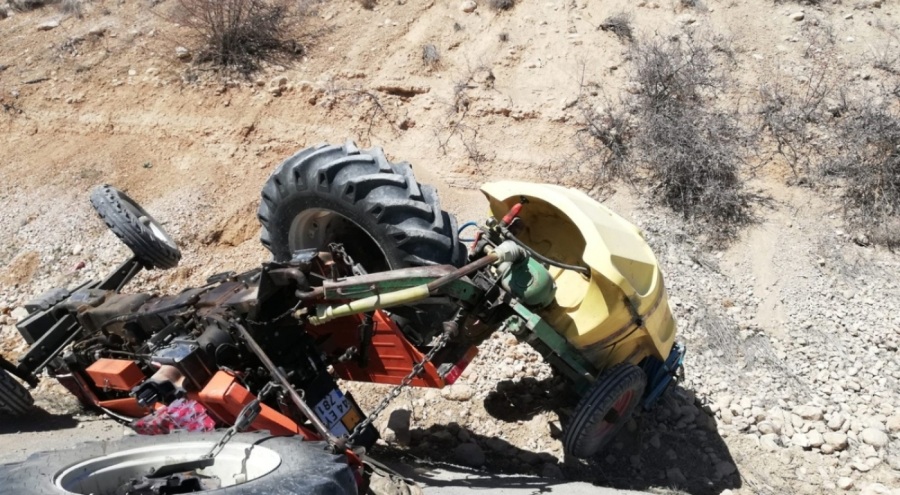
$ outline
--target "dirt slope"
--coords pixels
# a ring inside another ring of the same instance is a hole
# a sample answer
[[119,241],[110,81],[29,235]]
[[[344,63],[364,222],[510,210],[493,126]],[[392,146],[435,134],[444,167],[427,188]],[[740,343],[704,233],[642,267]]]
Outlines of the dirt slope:
[[[540,180],[593,190],[589,166],[579,161],[573,138],[583,125],[575,102],[585,83],[613,96],[626,87],[627,55],[622,42],[596,27],[613,12],[630,11],[639,36],[703,29],[730,38],[736,60],[736,103],[751,105],[759,84],[776,77],[801,80],[809,70],[804,54],[815,41],[808,32],[827,28],[836,40],[835,67],[846,74],[847,86],[876,85],[888,76],[871,68],[869,54],[896,47],[897,2],[872,1],[811,7],[791,3],[711,1],[699,9],[666,2],[589,1],[520,2],[509,12],[495,13],[481,0],[473,13],[463,13],[458,1],[383,1],[372,11],[346,0],[318,4],[315,15],[297,20],[306,55],[290,67],[269,67],[249,80],[221,78],[178,59],[174,48],[191,45],[188,30],[169,21],[175,3],[95,1],[83,4],[83,18],[63,14],[51,7],[0,19],[0,302],[6,315],[37,291],[103,274],[127,253],[96,219],[87,202],[88,190],[104,181],[125,189],[164,222],[185,253],[179,269],[141,276],[141,289],[174,290],[220,271],[250,266],[268,257],[258,243],[254,213],[262,183],[279,161],[306,145],[351,139],[384,147],[392,159],[410,160],[420,180],[437,186],[444,205],[462,220],[481,219],[487,208],[476,187],[492,179]],[[397,401],[411,419],[383,449],[394,456],[412,455],[459,463],[460,445],[476,444],[486,454],[486,470],[539,474],[634,488],[671,487],[694,493],[823,493],[845,489],[879,494],[900,488],[900,285],[900,258],[884,250],[853,245],[834,203],[810,190],[785,186],[786,167],[776,161],[759,170],[750,187],[772,198],[758,210],[760,221],[724,252],[709,252],[694,241],[689,226],[624,185],[601,198],[645,230],[663,265],[688,354],[686,384],[672,393],[662,408],[637,420],[607,455],[589,463],[563,462],[557,433],[566,393],[531,351],[500,336],[488,343],[458,392],[412,391]],[[37,395],[42,406],[53,412],[73,411],[72,402],[49,385]],[[1,316],[0,351],[11,357],[22,350],[9,316]],[[354,385],[365,407],[374,407],[383,390]],[[434,43],[442,57],[435,67],[422,64],[422,45]],[[60,26],[39,32],[38,24],[57,19]],[[3,443],[19,438],[2,430]]]

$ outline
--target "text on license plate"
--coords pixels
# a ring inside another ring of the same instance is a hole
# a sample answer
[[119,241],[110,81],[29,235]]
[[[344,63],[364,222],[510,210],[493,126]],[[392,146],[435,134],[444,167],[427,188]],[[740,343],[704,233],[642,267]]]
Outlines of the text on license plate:
[[348,435],[352,430],[361,420],[361,415],[350,403],[340,390],[334,389],[314,406],[314,410],[319,419],[323,422],[332,434],[339,437],[344,435]]

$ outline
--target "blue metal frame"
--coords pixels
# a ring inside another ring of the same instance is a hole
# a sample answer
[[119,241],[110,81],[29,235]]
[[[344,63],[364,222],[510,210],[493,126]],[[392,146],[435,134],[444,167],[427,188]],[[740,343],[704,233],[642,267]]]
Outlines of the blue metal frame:
[[644,394],[642,405],[645,410],[651,409],[666,390],[673,380],[681,367],[682,369],[685,353],[685,345],[676,341],[665,362],[663,362],[655,358],[646,358],[642,364],[642,367],[648,378],[648,382]]

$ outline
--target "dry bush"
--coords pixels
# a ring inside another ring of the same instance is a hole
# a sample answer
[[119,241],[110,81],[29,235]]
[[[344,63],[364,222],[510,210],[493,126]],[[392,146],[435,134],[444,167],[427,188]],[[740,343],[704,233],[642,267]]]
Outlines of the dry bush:
[[726,91],[728,83],[712,42],[702,37],[687,36],[683,38],[655,38],[635,43],[631,50],[633,63],[632,78],[641,90],[633,99],[631,112],[639,123],[632,146],[634,156],[648,172],[661,201],[685,217],[702,223],[713,241],[725,240],[733,236],[738,228],[751,220],[749,196],[745,191],[740,171],[754,136],[742,129],[738,112],[719,109],[716,105],[718,95]]
[[745,191],[741,172],[758,133],[746,129],[737,110],[722,107],[719,96],[728,92],[730,81],[725,75],[724,65],[734,62],[721,38],[699,34],[633,40],[629,52],[631,61],[629,94],[614,100],[600,95],[600,87],[589,87],[582,82],[578,105],[584,125],[576,135],[576,145],[580,154],[578,162],[591,164],[595,174],[596,186],[604,187],[612,180],[625,180],[634,185],[648,183],[652,192],[648,194],[693,222],[712,245],[731,240],[740,227],[751,221],[751,201],[756,199]]
[[423,45],[422,51],[422,58],[424,65],[434,68],[440,65],[441,56],[439,51],[435,45],[430,43]]
[[501,11],[508,10],[515,6],[515,0],[489,0],[489,6],[494,10]]
[[24,12],[41,8],[47,5],[58,3],[59,0],[10,0],[9,5],[12,10],[18,12]]
[[620,12],[609,17],[602,22],[598,27],[601,30],[613,33],[623,42],[629,42],[633,41],[633,31],[631,25],[633,19],[631,14],[623,12]]
[[299,51],[297,45],[290,40],[288,18],[290,14],[287,3],[282,0],[178,0],[182,16],[180,23],[194,30],[203,46],[198,49],[197,61],[210,63],[220,69],[233,70],[246,75],[258,70],[263,62],[276,62],[283,63]]
[[618,179],[630,180],[634,171],[630,153],[635,131],[632,117],[623,104],[614,104],[608,100],[601,104],[593,106],[580,99],[579,110],[586,125],[576,133],[576,146],[583,160],[592,164],[596,172],[595,180],[601,184]]
[[82,0],[61,0],[59,3],[59,8],[61,12],[75,16],[81,19],[83,12],[83,4]]
[[733,236],[737,229],[751,221],[749,196],[745,191],[740,175],[745,137],[735,115],[687,105],[671,105],[641,116],[641,128],[634,145],[640,152],[641,161],[648,171],[662,202],[689,219],[704,222],[715,240],[724,240]]
[[371,10],[375,8],[377,4],[378,3],[374,0],[357,0],[360,5],[365,9],[367,10]]
[[796,178],[799,177],[801,181],[809,181],[808,175],[822,158],[822,152],[827,148],[822,141],[828,134],[827,127],[846,110],[846,105],[843,101],[843,95],[835,89],[834,84],[827,70],[823,67],[813,70],[810,76],[799,81],[793,80],[787,83],[780,81],[774,81],[764,84],[759,91],[760,105],[758,111],[761,121],[762,130],[768,133],[776,147],[775,153],[781,156],[791,168]]
[[702,103],[704,99],[709,99],[720,93],[726,84],[724,73],[715,59],[713,45],[704,40],[690,36],[683,38],[656,36],[632,45],[630,52],[633,63],[632,81],[640,86],[642,103],[654,108],[676,104]]
[[848,228],[857,232],[867,234],[872,242],[885,245],[892,249],[900,246],[900,116],[891,111],[889,103],[872,100],[860,101],[862,106],[843,121],[838,133],[842,146],[840,153],[825,160],[823,164],[823,172],[828,176],[835,176],[844,180],[844,197],[845,217]]

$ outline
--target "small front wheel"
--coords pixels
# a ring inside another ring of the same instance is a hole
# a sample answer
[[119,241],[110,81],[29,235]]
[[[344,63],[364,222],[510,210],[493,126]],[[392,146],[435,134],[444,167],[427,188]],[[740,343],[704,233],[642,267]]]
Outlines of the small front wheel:
[[102,185],[92,191],[90,201],[100,217],[119,239],[129,247],[140,262],[147,268],[169,269],[176,267],[181,258],[181,253],[173,239],[169,236],[158,222],[136,202],[123,192],[109,185]]
[[627,363],[623,363],[613,367],[601,375],[580,401],[564,433],[563,443],[565,452],[577,458],[589,458],[601,451],[616,435],[627,422],[641,400],[647,381],[645,373],[637,366]]

